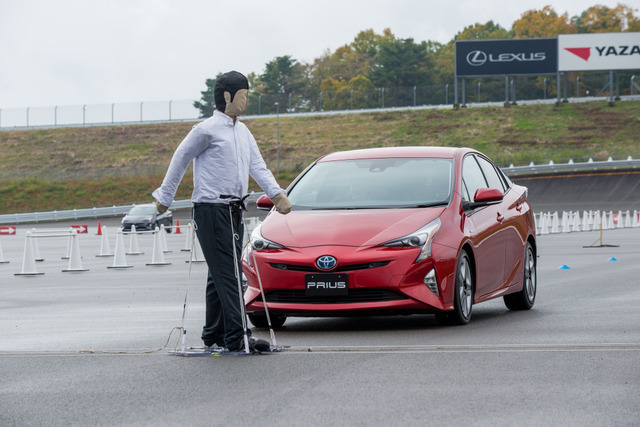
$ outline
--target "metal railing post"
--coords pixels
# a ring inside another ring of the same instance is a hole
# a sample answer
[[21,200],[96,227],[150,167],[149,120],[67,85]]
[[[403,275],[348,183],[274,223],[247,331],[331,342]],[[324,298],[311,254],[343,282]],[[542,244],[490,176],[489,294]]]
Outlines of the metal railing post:
[[87,124],[86,123],[86,104],[84,104],[83,107],[83,125]]
[[30,107],[27,107],[26,112],[26,127],[29,127],[29,113]]

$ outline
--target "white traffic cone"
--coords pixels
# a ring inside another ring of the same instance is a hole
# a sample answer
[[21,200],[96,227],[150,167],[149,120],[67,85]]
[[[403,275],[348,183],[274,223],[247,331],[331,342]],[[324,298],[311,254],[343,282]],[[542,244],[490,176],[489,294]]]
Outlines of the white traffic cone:
[[602,219],[600,211],[599,210],[594,212],[592,219],[593,219],[592,224],[592,230],[596,231],[601,230],[602,226]]
[[206,262],[206,261],[203,256],[201,247],[200,246],[198,238],[196,233],[194,231],[193,236],[192,247],[193,249],[190,254],[190,260],[185,261],[185,262],[200,263]]
[[75,230],[71,230],[70,242],[71,242],[70,246],[71,248],[69,256],[69,261],[68,268],[61,272],[77,272],[88,271],[88,269],[84,269],[82,264],[81,257],[78,240],[77,231]]
[[580,232],[581,222],[578,210],[576,211],[573,216],[573,218],[571,230],[573,232]]
[[192,229],[192,224],[190,223],[185,226],[186,230],[184,234],[185,234],[185,247],[180,250],[189,252],[191,251],[192,235],[191,237]]
[[[45,260],[45,259],[41,257],[39,249],[39,244],[36,238],[34,236],[32,239],[32,241],[33,253],[35,261],[40,262],[46,261]],[[33,228],[32,227],[31,234],[33,236],[37,233],[37,229]]]
[[618,217],[617,221],[616,228],[624,228],[623,214],[622,211],[619,211],[618,213]]
[[591,218],[591,214],[590,210],[588,213],[585,209],[583,212],[582,227],[582,231],[590,231],[591,229],[590,224]]
[[112,266],[107,266],[107,268],[132,268],[132,265],[127,265],[125,253],[123,237],[123,233],[120,228],[117,233],[115,246],[115,250],[114,261]]
[[61,257],[61,259],[68,259],[70,258],[72,242],[73,238],[71,233],[73,229],[72,230],[71,228],[69,237],[67,241],[67,246],[66,255]]
[[173,252],[169,250],[168,250],[166,238],[166,230],[164,224],[162,224],[160,228],[160,237],[161,241],[162,249],[164,253]]
[[23,262],[22,269],[21,273],[15,273],[16,276],[27,276],[42,275],[45,273],[41,273],[36,270],[36,264],[34,255],[33,242],[32,232],[26,231],[25,244],[23,256]]
[[614,216],[612,211],[609,212],[607,227],[609,229],[614,229],[615,227]]
[[138,236],[136,230],[135,225],[132,225],[131,228],[130,236],[130,240],[129,251],[125,254],[128,255],[139,255],[144,253],[140,251],[138,241]]
[[569,228],[569,224],[570,220],[571,212],[563,211],[562,216],[561,225],[562,233],[566,233],[571,231]]
[[159,235],[160,232],[158,228],[156,228],[154,233],[153,246],[152,259],[151,263],[147,263],[146,266],[159,265],[169,265],[172,263],[165,262],[162,246]]
[[633,215],[632,223],[632,227],[634,227],[635,228],[640,226],[640,221],[639,214],[637,210],[634,210]]
[[543,212],[540,213],[538,236],[539,235],[548,234],[548,219],[547,215]]
[[95,257],[108,257],[113,256],[113,255],[110,248],[107,230],[107,226],[102,226],[101,235],[101,246],[100,253]]
[[558,213],[557,211],[553,213],[552,220],[551,233],[559,233],[559,218]]
[[4,259],[4,256],[2,248],[1,241],[0,242],[0,264],[5,263],[9,263],[9,261]]
[[629,210],[627,210],[625,214],[625,220],[624,227],[627,228],[631,228],[632,226],[631,215]]

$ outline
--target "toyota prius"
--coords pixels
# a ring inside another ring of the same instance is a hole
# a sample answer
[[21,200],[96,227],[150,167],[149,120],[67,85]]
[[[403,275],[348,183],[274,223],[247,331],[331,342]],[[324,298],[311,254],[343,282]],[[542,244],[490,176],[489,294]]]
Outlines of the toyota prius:
[[527,189],[511,182],[487,156],[468,148],[406,147],[366,149],[333,153],[318,159],[299,175],[287,190],[293,209],[287,216],[276,213],[270,200],[264,195],[257,202],[259,208],[272,210],[255,230],[243,253],[243,269],[249,285],[244,297],[249,318],[256,327],[267,326],[267,309],[272,326],[282,326],[288,316],[352,316],[433,313],[440,324],[468,324],[475,304],[502,296],[508,309],[527,310],[533,306],[537,290],[536,259],[537,251],[533,213],[527,198]]

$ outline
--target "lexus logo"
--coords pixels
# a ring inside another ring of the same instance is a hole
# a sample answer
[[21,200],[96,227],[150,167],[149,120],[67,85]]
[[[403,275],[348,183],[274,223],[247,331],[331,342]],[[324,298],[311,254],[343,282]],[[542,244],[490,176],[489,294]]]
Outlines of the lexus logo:
[[335,257],[329,255],[325,255],[320,257],[316,260],[316,265],[319,269],[327,271],[327,270],[331,270],[336,267],[337,263],[337,261]]
[[480,66],[486,63],[487,59],[487,56],[484,52],[477,50],[468,53],[466,59],[469,64],[473,66]]

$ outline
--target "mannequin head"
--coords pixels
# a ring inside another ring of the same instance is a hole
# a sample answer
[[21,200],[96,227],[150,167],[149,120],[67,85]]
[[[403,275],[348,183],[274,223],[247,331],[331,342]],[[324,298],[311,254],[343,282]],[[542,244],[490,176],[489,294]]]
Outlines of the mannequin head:
[[243,114],[246,110],[248,94],[248,81],[246,77],[237,71],[230,71],[217,78],[214,88],[214,97],[216,105],[216,109],[234,118]]

